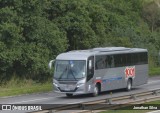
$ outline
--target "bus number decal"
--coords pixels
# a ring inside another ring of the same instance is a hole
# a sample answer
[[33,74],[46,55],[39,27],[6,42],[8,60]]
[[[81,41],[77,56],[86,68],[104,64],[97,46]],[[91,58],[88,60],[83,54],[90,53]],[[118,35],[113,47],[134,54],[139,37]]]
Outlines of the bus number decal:
[[125,74],[126,78],[131,77],[135,77],[135,66],[133,67],[126,67],[125,70]]

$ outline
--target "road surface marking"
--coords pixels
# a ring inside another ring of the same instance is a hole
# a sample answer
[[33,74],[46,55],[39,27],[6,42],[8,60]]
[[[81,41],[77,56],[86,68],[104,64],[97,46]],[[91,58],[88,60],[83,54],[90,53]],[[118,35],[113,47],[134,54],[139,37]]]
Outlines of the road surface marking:
[[157,111],[146,112],[149,113],[160,113],[160,110],[155,110]]
[[[54,97],[50,97],[46,98],[42,98],[29,100],[16,102],[10,103],[11,104],[18,104],[28,102],[36,101],[45,100],[53,98]],[[58,96],[55,98],[60,97],[62,96]]]
[[76,102],[68,103],[69,104],[76,104],[84,102],[82,101],[78,101],[80,102]]
[[160,80],[152,80],[147,83],[151,84],[157,82],[159,82]]

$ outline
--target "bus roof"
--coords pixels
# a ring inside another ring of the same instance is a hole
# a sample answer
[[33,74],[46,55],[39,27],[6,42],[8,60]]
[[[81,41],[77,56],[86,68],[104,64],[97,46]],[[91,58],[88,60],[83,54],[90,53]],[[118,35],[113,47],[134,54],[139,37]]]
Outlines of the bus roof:
[[96,48],[84,50],[75,50],[64,53],[59,54],[56,59],[59,60],[87,60],[88,57],[94,55],[100,55],[107,54],[105,55],[113,54],[128,53],[132,53],[143,52],[147,52],[147,49],[138,48],[134,48],[118,47],[98,47],[100,48]]

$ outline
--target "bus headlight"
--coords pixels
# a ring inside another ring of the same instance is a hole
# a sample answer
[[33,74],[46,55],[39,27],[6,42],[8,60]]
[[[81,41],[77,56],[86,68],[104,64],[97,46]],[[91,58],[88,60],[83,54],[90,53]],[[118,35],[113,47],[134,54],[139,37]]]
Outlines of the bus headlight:
[[58,87],[58,84],[54,83],[53,84],[54,86]]
[[79,83],[78,85],[77,83],[77,88],[84,86],[84,83]]

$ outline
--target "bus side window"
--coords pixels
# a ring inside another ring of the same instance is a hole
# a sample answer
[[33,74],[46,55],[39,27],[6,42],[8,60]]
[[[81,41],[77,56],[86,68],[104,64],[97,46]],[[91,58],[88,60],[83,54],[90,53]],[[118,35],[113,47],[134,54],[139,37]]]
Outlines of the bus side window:
[[108,66],[107,67],[111,68],[115,66],[114,63],[114,56],[112,55],[108,55],[110,56],[107,56],[108,61],[107,64]]
[[104,55],[99,55],[101,56],[96,56],[95,60],[96,58],[95,63],[95,65],[96,69],[95,67],[96,70],[101,69],[105,69],[106,67],[106,63],[107,65],[106,60],[107,62],[107,57]]
[[92,56],[88,58],[87,65],[87,81],[88,81],[93,77],[94,73],[94,57]]

